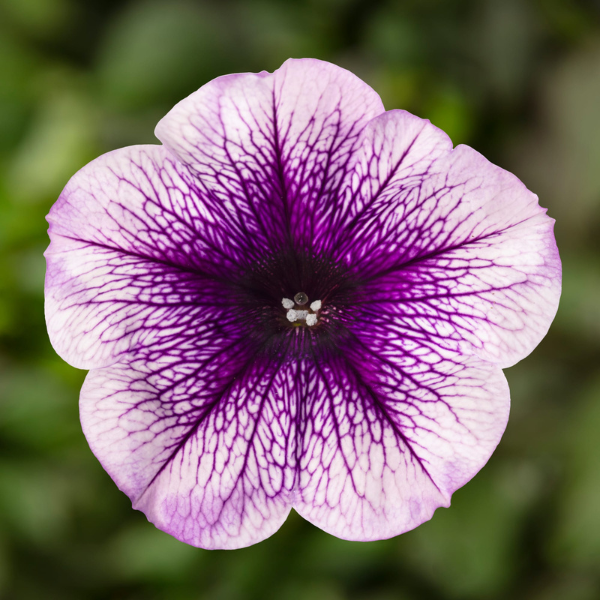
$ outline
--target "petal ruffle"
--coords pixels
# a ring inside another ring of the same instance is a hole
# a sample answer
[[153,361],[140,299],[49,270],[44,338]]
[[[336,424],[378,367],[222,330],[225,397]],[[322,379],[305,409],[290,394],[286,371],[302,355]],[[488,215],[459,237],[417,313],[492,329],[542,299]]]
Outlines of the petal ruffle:
[[260,239],[256,242],[271,245],[275,242],[284,247],[292,243],[296,249],[321,249],[329,244],[332,232],[329,225],[341,202],[341,187],[347,178],[352,156],[358,145],[360,132],[371,119],[385,111],[378,95],[367,85],[350,72],[331,64],[312,59],[289,60],[274,73],[228,75],[211,81],[174,107],[158,124],[155,135],[184,163],[189,166],[216,199],[231,207],[240,225],[247,224]]
[[89,373],[82,390],[80,404],[82,427],[92,450],[116,483],[132,500],[134,508],[141,509],[156,526],[186,543],[206,548],[237,548],[253,544],[270,536],[279,528],[289,513],[291,493],[295,480],[297,391],[294,382],[298,366],[259,361],[241,345],[234,351],[219,352],[197,340],[186,350],[176,347],[140,352],[133,358]]
[[50,339],[57,352],[72,365],[82,368],[106,367],[128,351],[151,344],[156,338],[183,336],[199,322],[222,319],[224,312],[232,309],[228,284],[228,273],[244,260],[260,256],[247,232],[238,229],[201,192],[185,167],[170,157],[161,146],[138,146],[111,152],[95,160],[74,176],[49,214],[51,244],[47,251],[46,316]]
[[473,357],[443,356],[428,347],[406,343],[397,345],[384,356],[374,356],[370,351],[359,346],[343,360],[315,366],[308,383],[306,425],[300,464],[300,483],[294,507],[302,516],[329,533],[345,539],[363,541],[389,538],[409,530],[430,519],[437,507],[449,506],[452,493],[467,482],[483,467],[498,444],[507,423],[509,408],[509,390],[501,369]]
[[399,335],[430,336],[444,347],[471,354],[507,367],[529,354],[547,332],[557,310],[561,285],[561,267],[553,233],[553,222],[538,205],[537,198],[513,175],[492,164],[471,148],[461,145],[451,152],[448,137],[428,122],[401,111],[391,111],[372,121],[366,129],[363,150],[356,167],[354,202],[348,205],[336,247],[338,254],[354,266],[364,281],[365,320],[387,326],[387,332]]

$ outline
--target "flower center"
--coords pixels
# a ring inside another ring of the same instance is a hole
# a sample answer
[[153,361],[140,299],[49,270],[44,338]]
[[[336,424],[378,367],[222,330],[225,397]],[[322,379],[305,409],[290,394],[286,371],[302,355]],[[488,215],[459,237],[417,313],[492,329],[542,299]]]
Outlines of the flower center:
[[319,360],[325,355],[335,355],[354,341],[349,326],[361,320],[362,300],[361,284],[343,262],[334,260],[327,256],[291,250],[270,254],[266,253],[261,259],[249,262],[231,282],[229,290],[233,297],[227,301],[235,307],[231,312],[232,326],[242,328],[245,341],[254,347],[256,353],[284,360],[295,360],[300,359]]
[[303,292],[299,292],[294,296],[294,300],[286,298],[282,298],[282,305],[287,311],[286,316],[288,320],[295,325],[306,325],[311,327],[317,324],[318,320],[318,314],[322,304],[320,299],[312,302],[307,310],[301,307],[308,303],[309,299],[307,295]]

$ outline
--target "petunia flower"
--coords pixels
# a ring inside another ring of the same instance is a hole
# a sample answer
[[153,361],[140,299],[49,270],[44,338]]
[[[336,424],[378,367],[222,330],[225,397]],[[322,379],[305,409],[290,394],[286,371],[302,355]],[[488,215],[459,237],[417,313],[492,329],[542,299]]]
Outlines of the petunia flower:
[[433,124],[399,109],[385,112],[377,93],[350,72],[322,61],[290,59],[277,72],[220,76],[175,106],[159,123],[155,133],[164,145],[133,146],[107,153],[83,168],[69,182],[49,214],[51,244],[47,251],[46,314],[51,343],[63,359],[77,368],[90,369],[80,394],[81,422],[90,447],[117,485],[156,526],[183,541],[204,548],[239,548],[265,539],[280,527],[292,508],[321,529],[347,540],[377,540],[405,532],[425,521],[484,466],[501,438],[509,415],[509,390],[502,370],[528,355],[545,335],[558,307],[561,271],[551,220],[522,182],[467,146],[457,146]]

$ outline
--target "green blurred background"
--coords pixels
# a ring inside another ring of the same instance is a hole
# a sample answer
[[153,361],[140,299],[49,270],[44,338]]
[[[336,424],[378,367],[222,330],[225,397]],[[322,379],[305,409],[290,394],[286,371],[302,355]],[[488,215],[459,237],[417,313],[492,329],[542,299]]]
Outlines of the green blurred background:
[[[600,116],[600,4],[581,0],[404,0],[263,0],[136,0],[132,1],[0,0],[0,597],[8,599],[208,599],[356,600],[471,599],[594,600],[600,598]],[[292,514],[280,531],[267,541],[245,550],[211,552],[186,546],[152,527],[117,489],[89,451],[78,421],[78,392],[85,374],[64,364],[50,347],[43,318],[44,250],[48,242],[44,217],[71,175],[96,155],[124,145],[156,142],[152,128],[173,104],[215,76],[231,72],[273,70],[289,57],[318,57],[349,68],[379,91],[387,108],[405,108],[445,129],[456,143],[467,143],[516,174],[535,192],[556,220],[556,234],[565,269],[562,306],[548,336],[528,359],[507,371],[514,403],[507,431],[491,461],[473,481],[454,495],[451,509],[439,509],[431,521],[397,539],[363,544],[337,540]]]

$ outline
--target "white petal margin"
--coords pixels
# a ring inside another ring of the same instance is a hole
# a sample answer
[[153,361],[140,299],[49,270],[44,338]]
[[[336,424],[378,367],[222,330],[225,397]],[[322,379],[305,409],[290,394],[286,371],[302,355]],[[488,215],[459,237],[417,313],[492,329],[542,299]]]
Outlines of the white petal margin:
[[322,249],[332,232],[328,224],[338,208],[340,186],[347,178],[352,156],[358,145],[363,128],[374,117],[384,112],[384,107],[375,91],[350,72],[332,64],[313,59],[290,59],[272,74],[266,72],[228,75],[213,80],[175,106],[157,125],[156,136],[212,190],[216,197],[252,219],[257,214],[273,225],[270,235],[288,241],[290,234],[297,245]]
[[365,130],[362,154],[358,159],[353,182],[355,194],[344,215],[343,232],[336,248],[338,253],[363,272],[368,283],[365,289],[373,313],[396,325],[399,333],[417,332],[437,338],[442,346],[475,355],[505,367],[511,366],[529,354],[545,335],[557,311],[561,288],[561,264],[553,232],[554,222],[538,204],[538,199],[512,174],[494,165],[473,149],[462,145],[451,151],[448,136],[428,122],[403,111],[390,111],[371,122]]
[[141,357],[90,372],[82,388],[80,406],[83,430],[93,452],[121,490],[131,498],[133,507],[144,512],[149,520],[162,530],[188,544],[209,549],[232,549],[248,546],[269,537],[279,529],[290,511],[292,490],[295,479],[295,423],[296,399],[293,385],[296,366],[281,368],[277,365],[253,366],[246,371],[243,361],[222,365],[197,351],[185,356],[174,350]]
[[431,518],[437,507],[449,507],[452,493],[471,479],[486,463],[499,442],[507,423],[510,403],[508,386],[501,369],[474,358],[445,357],[422,348],[394,365],[384,363],[358,366],[354,370],[343,364],[320,365],[310,384],[307,424],[300,467],[300,484],[293,506],[304,518],[331,534],[347,540],[366,541],[390,538],[412,529]]
[[[198,300],[197,289],[204,269],[225,273],[245,242],[232,220],[222,219],[217,207],[209,206],[185,167],[175,161],[162,146],[134,146],[105,154],[82,169],[70,181],[48,215],[51,243],[45,254],[47,261],[45,313],[51,342],[58,354],[73,366],[86,369],[107,366],[132,349],[149,345],[159,337],[184,334],[198,321],[219,316],[226,301],[213,289],[219,305],[204,304]],[[210,300],[212,283],[207,281],[203,299]]]

